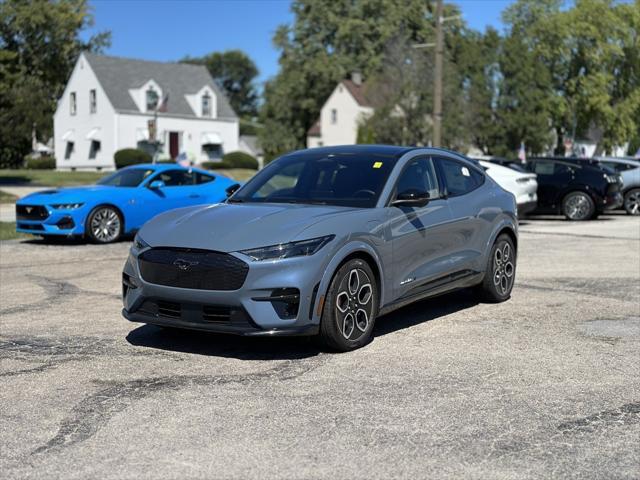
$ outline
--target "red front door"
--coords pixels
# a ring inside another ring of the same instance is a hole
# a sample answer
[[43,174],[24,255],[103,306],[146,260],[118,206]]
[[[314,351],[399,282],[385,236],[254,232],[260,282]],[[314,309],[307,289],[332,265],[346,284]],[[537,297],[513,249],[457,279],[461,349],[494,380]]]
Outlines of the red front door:
[[169,132],[169,150],[170,156],[173,160],[174,159],[178,156],[179,152],[179,132]]

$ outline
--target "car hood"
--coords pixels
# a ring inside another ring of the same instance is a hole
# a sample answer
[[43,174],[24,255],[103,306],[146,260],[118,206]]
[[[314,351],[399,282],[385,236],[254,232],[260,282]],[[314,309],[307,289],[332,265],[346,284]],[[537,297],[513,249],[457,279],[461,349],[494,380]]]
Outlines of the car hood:
[[279,244],[305,238],[297,238],[304,230],[317,223],[337,215],[348,214],[356,209],[344,207],[289,204],[236,204],[223,203],[214,205],[183,208],[160,214],[142,227],[140,237],[151,246],[170,246],[186,248],[196,248],[228,252]]
[[98,195],[106,195],[113,191],[114,188],[121,188],[101,185],[90,185],[86,186],[59,188],[41,191],[30,194],[20,199],[17,204],[46,205],[65,203],[82,203],[93,196]]

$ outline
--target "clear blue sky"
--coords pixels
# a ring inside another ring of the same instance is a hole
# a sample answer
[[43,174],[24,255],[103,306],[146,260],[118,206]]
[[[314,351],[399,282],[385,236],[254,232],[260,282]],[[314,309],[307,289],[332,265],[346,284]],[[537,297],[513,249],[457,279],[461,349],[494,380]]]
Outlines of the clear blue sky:
[[[91,0],[96,25],[83,36],[96,31],[108,30],[112,31],[112,46],[105,52],[111,55],[161,61],[176,61],[187,55],[198,56],[211,52],[237,48],[245,51],[254,60],[260,71],[259,81],[263,82],[278,71],[278,53],[273,46],[271,39],[278,25],[291,22],[293,17],[289,10],[290,0]],[[501,29],[500,14],[513,0],[447,0],[460,6],[465,20],[472,28],[483,30],[488,24]]]

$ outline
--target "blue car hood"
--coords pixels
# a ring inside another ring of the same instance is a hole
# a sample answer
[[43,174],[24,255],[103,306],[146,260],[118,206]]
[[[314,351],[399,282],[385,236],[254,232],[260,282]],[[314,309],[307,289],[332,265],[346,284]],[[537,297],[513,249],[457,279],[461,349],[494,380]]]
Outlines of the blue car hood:
[[[299,239],[297,236],[310,226],[332,217],[347,214],[355,209],[344,207],[289,204],[234,204],[223,203],[207,206],[189,207],[170,211],[156,217],[147,223],[140,231],[140,237],[152,246],[172,246],[186,248],[195,248],[228,252],[284,243]],[[327,232],[323,234],[330,234],[335,232]]]
[[21,204],[40,205],[47,205],[65,203],[82,203],[86,201],[89,195],[108,195],[115,188],[122,188],[117,187],[98,185],[90,185],[86,186],[60,188],[47,190],[30,194],[20,199],[17,203]]

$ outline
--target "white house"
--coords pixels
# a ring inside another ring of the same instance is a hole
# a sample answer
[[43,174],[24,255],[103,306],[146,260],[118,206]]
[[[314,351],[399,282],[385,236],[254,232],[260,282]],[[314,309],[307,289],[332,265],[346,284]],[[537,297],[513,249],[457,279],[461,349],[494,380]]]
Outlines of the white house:
[[161,143],[161,158],[174,158],[183,153],[196,163],[218,159],[225,153],[239,149],[239,120],[229,103],[204,66],[146,61],[95,55],[90,53],[82,53],[77,61],[54,115],[54,140],[57,169],[114,169],[114,152],[123,148],[138,148],[153,152],[152,142],[154,113],[157,109],[156,139]]
[[374,110],[365,94],[361,76],[357,74],[352,74],[351,79],[345,79],[338,84],[321,109],[320,117],[307,133],[307,148],[322,146],[343,145],[357,143],[357,135],[359,122],[373,114]]

